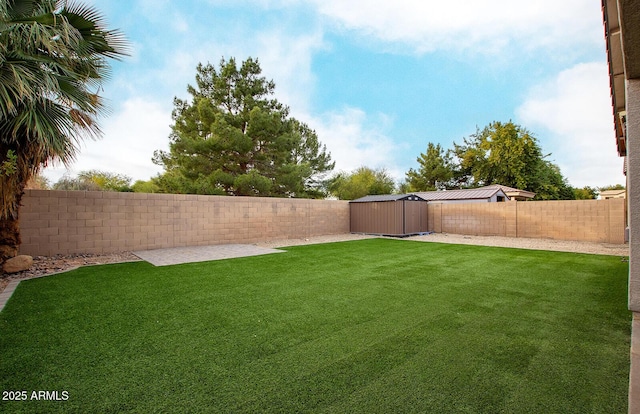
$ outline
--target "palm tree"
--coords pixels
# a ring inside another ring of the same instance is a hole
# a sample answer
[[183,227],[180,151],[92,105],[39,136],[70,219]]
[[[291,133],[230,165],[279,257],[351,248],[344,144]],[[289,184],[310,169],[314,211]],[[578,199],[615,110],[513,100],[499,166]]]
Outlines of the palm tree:
[[67,164],[73,160],[79,149],[78,144],[86,137],[96,137],[101,133],[95,119],[103,110],[102,100],[98,93],[109,72],[108,58],[119,59],[127,53],[127,43],[120,30],[106,30],[102,15],[94,8],[79,3],[62,0],[0,0],[0,264],[8,258],[15,256],[20,243],[18,213],[25,186],[29,179],[49,163],[58,161]]

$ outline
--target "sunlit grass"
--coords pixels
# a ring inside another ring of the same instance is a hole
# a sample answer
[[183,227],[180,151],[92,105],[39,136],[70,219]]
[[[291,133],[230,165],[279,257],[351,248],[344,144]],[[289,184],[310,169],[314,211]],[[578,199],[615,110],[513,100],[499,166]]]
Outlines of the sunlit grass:
[[376,239],[350,242],[291,247],[288,253],[157,268],[143,262],[89,267],[56,276],[22,282],[0,316],[0,390],[67,391],[68,400],[1,402],[0,412],[336,412],[603,413],[626,412],[630,318],[626,305],[628,265],[618,257]]

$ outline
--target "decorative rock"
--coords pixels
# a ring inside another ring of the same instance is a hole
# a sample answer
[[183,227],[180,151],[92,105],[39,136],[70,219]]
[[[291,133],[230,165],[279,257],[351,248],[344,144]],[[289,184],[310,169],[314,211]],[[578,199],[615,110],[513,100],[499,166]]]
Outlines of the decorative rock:
[[15,273],[23,271],[30,269],[33,264],[33,258],[28,255],[19,255],[5,261],[3,268],[4,272],[9,273]]

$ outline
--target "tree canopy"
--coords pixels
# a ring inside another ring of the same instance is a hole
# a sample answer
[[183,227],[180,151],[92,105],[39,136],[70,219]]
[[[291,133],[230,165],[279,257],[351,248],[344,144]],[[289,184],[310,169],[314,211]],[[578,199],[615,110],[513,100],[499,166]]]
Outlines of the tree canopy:
[[339,199],[344,200],[353,200],[368,195],[392,194],[395,189],[395,182],[385,169],[373,169],[363,166],[350,173],[340,173],[331,179],[328,187],[330,193]]
[[451,187],[454,176],[454,165],[449,151],[444,151],[440,144],[427,143],[428,145],[426,153],[421,153],[417,160],[419,166],[419,170],[410,169],[406,174],[406,182],[409,191],[431,191],[447,189]]
[[262,76],[259,61],[249,58],[238,67],[235,60],[222,58],[218,69],[210,64],[197,66],[196,86],[189,86],[190,101],[175,98],[169,152],[155,151],[154,162],[165,167],[165,172],[155,180],[161,191],[183,193],[296,197],[324,197],[323,182],[326,174],[335,168],[330,155],[313,130],[303,123],[289,116],[289,109],[273,98],[276,84]]
[[65,175],[56,182],[53,186],[53,190],[68,190],[75,191],[79,190],[90,191],[105,191],[128,192],[132,191],[131,184],[131,178],[125,175],[106,171],[96,170],[87,170],[79,172],[77,177],[73,178]]
[[488,185],[497,183],[529,191],[534,191],[536,174],[544,157],[540,146],[536,138],[528,131],[522,127],[511,122],[506,123],[494,122],[464,139],[462,145],[454,144],[454,152],[459,160],[462,174],[467,176],[469,182],[480,185]]
[[591,199],[596,199],[598,195],[598,189],[592,187],[586,186],[582,188],[573,188],[574,199],[578,200]]
[[536,193],[536,199],[574,199],[574,193],[557,165],[548,160],[535,136],[524,128],[511,122],[494,122],[464,138],[461,144],[453,143],[453,149],[446,151],[438,144],[429,143],[427,151],[418,157],[419,170],[410,169],[407,173],[407,185],[410,191],[422,191],[458,188],[470,188],[495,184],[499,184]]

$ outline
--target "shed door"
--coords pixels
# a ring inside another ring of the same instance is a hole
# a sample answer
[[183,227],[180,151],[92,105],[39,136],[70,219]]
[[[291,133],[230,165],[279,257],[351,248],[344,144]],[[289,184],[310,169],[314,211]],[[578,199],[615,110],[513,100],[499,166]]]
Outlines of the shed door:
[[[420,201],[414,201],[404,200],[404,234],[410,234],[419,233],[423,231],[422,227],[422,223],[423,219],[421,214],[424,209],[422,207],[427,203]],[[426,217],[423,218],[426,224]]]

